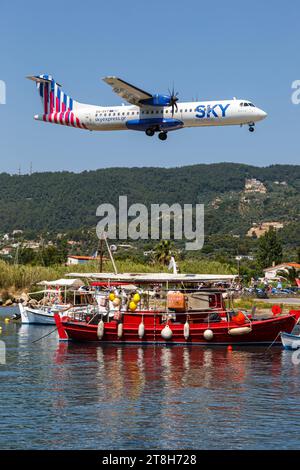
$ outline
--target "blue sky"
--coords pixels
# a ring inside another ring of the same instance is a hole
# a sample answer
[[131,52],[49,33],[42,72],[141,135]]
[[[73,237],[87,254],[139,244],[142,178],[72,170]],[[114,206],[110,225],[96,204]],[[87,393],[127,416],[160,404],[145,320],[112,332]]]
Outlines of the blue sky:
[[[28,173],[31,161],[35,171],[71,170],[76,171],[114,166],[179,166],[190,164],[228,161],[259,165],[282,163],[299,164],[300,105],[296,106],[291,103],[291,82],[300,78],[299,57],[300,36],[299,27],[300,4],[296,1],[284,2],[280,1],[264,2],[253,0],[247,3],[233,0],[208,2],[171,0],[146,2],[141,0],[102,2],[98,0],[50,2],[1,0],[0,16],[1,63],[0,78],[7,83],[7,105],[0,105],[1,141],[0,171],[15,173],[20,165],[23,173]],[[97,133],[35,122],[32,116],[40,111],[40,101],[33,84],[24,78],[28,74],[51,73],[73,98],[83,102],[104,105],[120,104],[120,100],[100,78],[106,75],[117,75],[150,92],[165,92],[174,83],[181,100],[204,99],[248,98],[268,113],[268,118],[257,125],[256,132],[252,134],[244,127],[184,129],[170,134],[166,143],[134,131]]]

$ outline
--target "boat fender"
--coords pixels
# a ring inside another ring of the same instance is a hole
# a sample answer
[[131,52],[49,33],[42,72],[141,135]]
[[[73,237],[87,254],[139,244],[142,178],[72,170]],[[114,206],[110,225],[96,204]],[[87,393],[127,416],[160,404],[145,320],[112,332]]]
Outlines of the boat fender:
[[162,338],[166,340],[168,340],[172,338],[173,333],[170,327],[168,326],[170,325],[167,325],[162,329],[161,334]]
[[228,330],[228,334],[233,335],[231,336],[242,335],[247,334],[251,332],[253,330],[249,327],[241,327],[239,328],[233,328]]
[[100,341],[103,337],[104,333],[104,324],[103,320],[100,320],[98,324],[97,331],[97,336]]
[[123,334],[123,323],[119,323],[118,326],[117,330],[117,334],[118,338],[121,338]]
[[203,334],[205,340],[206,339],[208,341],[212,340],[214,335],[212,330],[210,329],[206,329],[208,330],[205,330]]
[[187,341],[190,335],[190,329],[188,321],[186,320],[185,324],[184,325],[184,337]]
[[145,332],[145,327],[143,321],[141,321],[140,325],[139,323],[138,331],[138,335],[141,340],[144,336]]

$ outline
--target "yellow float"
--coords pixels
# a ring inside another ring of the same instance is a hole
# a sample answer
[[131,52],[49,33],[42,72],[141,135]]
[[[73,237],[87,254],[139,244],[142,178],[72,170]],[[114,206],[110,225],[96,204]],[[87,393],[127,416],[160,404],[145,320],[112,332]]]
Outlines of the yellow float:
[[131,301],[129,305],[129,309],[132,311],[135,311],[137,307],[137,304],[133,301]]

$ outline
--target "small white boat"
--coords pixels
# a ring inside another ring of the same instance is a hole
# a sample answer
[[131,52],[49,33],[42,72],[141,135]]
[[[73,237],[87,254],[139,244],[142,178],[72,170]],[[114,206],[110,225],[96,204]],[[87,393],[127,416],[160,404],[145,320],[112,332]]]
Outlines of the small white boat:
[[24,306],[19,302],[19,309],[21,316],[21,320],[22,324],[36,324],[53,325],[55,324],[54,317],[54,313],[59,313],[60,310],[66,310],[66,305],[61,306],[59,309],[58,306],[53,307],[45,306],[46,307],[33,308],[28,306]]
[[76,295],[84,295],[90,293],[78,290],[83,284],[80,279],[61,279],[54,281],[43,281],[38,284],[44,286],[44,291],[34,292],[27,295],[32,296],[39,294],[43,294],[43,299],[42,303],[35,302],[32,306],[29,301],[23,304],[19,302],[19,309],[21,316],[21,320],[22,324],[36,324],[53,325],[55,324],[54,315],[56,313],[62,313],[72,307],[72,303],[67,303],[67,292],[74,296],[73,305],[76,303],[75,300]]
[[281,340],[283,345],[285,349],[294,350],[300,348],[300,335],[296,335],[284,332],[281,332]]

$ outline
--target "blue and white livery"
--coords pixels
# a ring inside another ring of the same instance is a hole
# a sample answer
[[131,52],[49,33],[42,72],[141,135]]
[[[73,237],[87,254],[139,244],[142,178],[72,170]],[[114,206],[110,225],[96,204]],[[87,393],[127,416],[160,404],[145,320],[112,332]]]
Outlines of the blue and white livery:
[[209,101],[179,102],[178,96],[172,91],[165,95],[149,93],[136,87],[117,77],[107,77],[103,79],[121,98],[126,100],[130,105],[105,107],[79,103],[63,92],[60,85],[49,75],[43,75],[26,77],[36,82],[42,100],[43,114],[33,117],[37,120],[95,131],[132,130],[145,132],[147,136],[152,136],[157,133],[160,140],[167,140],[167,132],[189,127],[219,126],[232,125],[248,125],[250,133],[254,131],[255,123],[265,118],[268,114],[248,100],[241,99]]

